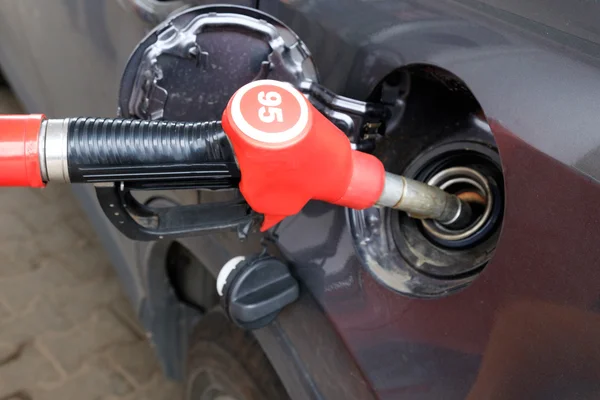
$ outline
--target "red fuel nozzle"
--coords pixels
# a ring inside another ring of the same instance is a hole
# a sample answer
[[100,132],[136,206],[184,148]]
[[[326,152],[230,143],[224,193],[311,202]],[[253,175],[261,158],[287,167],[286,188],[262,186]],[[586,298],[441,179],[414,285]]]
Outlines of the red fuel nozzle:
[[457,197],[442,190],[408,178],[386,173],[381,162],[372,155],[352,150],[350,142],[346,135],[324,116],[297,90],[289,84],[271,80],[251,82],[238,90],[230,100],[221,121],[191,123],[93,118],[75,118],[47,120],[42,115],[0,116],[0,186],[19,186],[42,187],[48,181],[82,183],[123,182],[129,189],[192,188],[230,188],[239,186],[241,193],[253,210],[264,215],[262,230],[268,229],[288,216],[298,213],[309,200],[319,200],[355,209],[364,209],[376,204],[409,212],[413,217],[434,219],[443,224],[463,225],[470,220],[470,208]]
[[228,104],[222,119],[223,127],[231,142],[241,171],[240,190],[249,205],[256,211],[265,215],[261,231],[268,229],[288,216],[298,213],[310,199],[319,200],[356,209],[363,209],[374,205],[384,191],[385,171],[381,162],[371,155],[352,150],[350,142],[345,134],[313,107],[303,95],[289,84],[271,80],[261,80],[246,85],[236,92]]

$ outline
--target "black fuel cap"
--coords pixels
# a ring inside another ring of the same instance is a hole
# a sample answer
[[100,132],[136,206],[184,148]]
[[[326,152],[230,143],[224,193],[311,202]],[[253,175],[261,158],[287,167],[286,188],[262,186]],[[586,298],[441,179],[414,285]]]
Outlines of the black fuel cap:
[[221,270],[217,279],[217,289],[221,297],[222,306],[233,323],[244,329],[249,330],[261,328],[273,321],[281,309],[295,301],[299,295],[299,288],[297,280],[292,276],[287,265],[274,257],[268,255],[248,258],[238,257],[231,260]]

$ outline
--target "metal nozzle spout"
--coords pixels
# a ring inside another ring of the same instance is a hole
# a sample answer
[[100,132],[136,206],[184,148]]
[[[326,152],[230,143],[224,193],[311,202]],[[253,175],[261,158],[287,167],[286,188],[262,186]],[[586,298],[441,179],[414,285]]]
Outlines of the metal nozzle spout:
[[386,173],[384,189],[377,203],[379,205],[404,211],[408,213],[411,217],[421,219],[434,219],[445,225],[455,225],[459,226],[466,225],[471,218],[471,208],[467,203],[462,201],[456,196],[446,192],[439,188],[399,175]]

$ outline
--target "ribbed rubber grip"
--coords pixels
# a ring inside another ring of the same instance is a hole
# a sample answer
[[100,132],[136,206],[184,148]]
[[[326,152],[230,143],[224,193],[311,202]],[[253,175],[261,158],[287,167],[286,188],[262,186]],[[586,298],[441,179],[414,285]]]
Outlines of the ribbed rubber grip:
[[71,182],[134,182],[136,187],[142,188],[167,187],[208,187],[212,188],[235,187],[240,178],[230,143],[219,122],[187,123],[123,119],[87,118],[70,119],[68,124],[67,153],[69,175]]

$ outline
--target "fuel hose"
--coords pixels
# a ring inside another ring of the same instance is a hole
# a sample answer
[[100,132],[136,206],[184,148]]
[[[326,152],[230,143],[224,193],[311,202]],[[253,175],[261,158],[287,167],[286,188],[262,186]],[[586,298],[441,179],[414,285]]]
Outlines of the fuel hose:
[[165,184],[192,182],[203,180],[239,180],[239,173],[230,143],[219,121],[191,123],[127,119],[91,118],[46,119],[43,115],[17,116],[0,116],[0,184],[7,186],[25,186],[42,187],[48,182],[92,183],[109,182],[121,182]]
[[271,80],[259,80],[245,85],[233,95],[220,121],[192,123],[127,119],[85,118],[47,119],[42,115],[14,116],[0,116],[0,186],[25,186],[42,187],[48,182],[92,183],[123,182],[138,188],[159,188],[238,187],[250,207],[264,216],[261,229],[266,230],[290,215],[297,214],[311,199],[362,210],[376,205],[399,209],[416,218],[434,219],[444,224],[460,224],[470,219],[470,207],[456,196],[424,183],[386,172],[381,161],[372,155],[354,150],[347,136],[322,114],[296,89],[289,84]]

